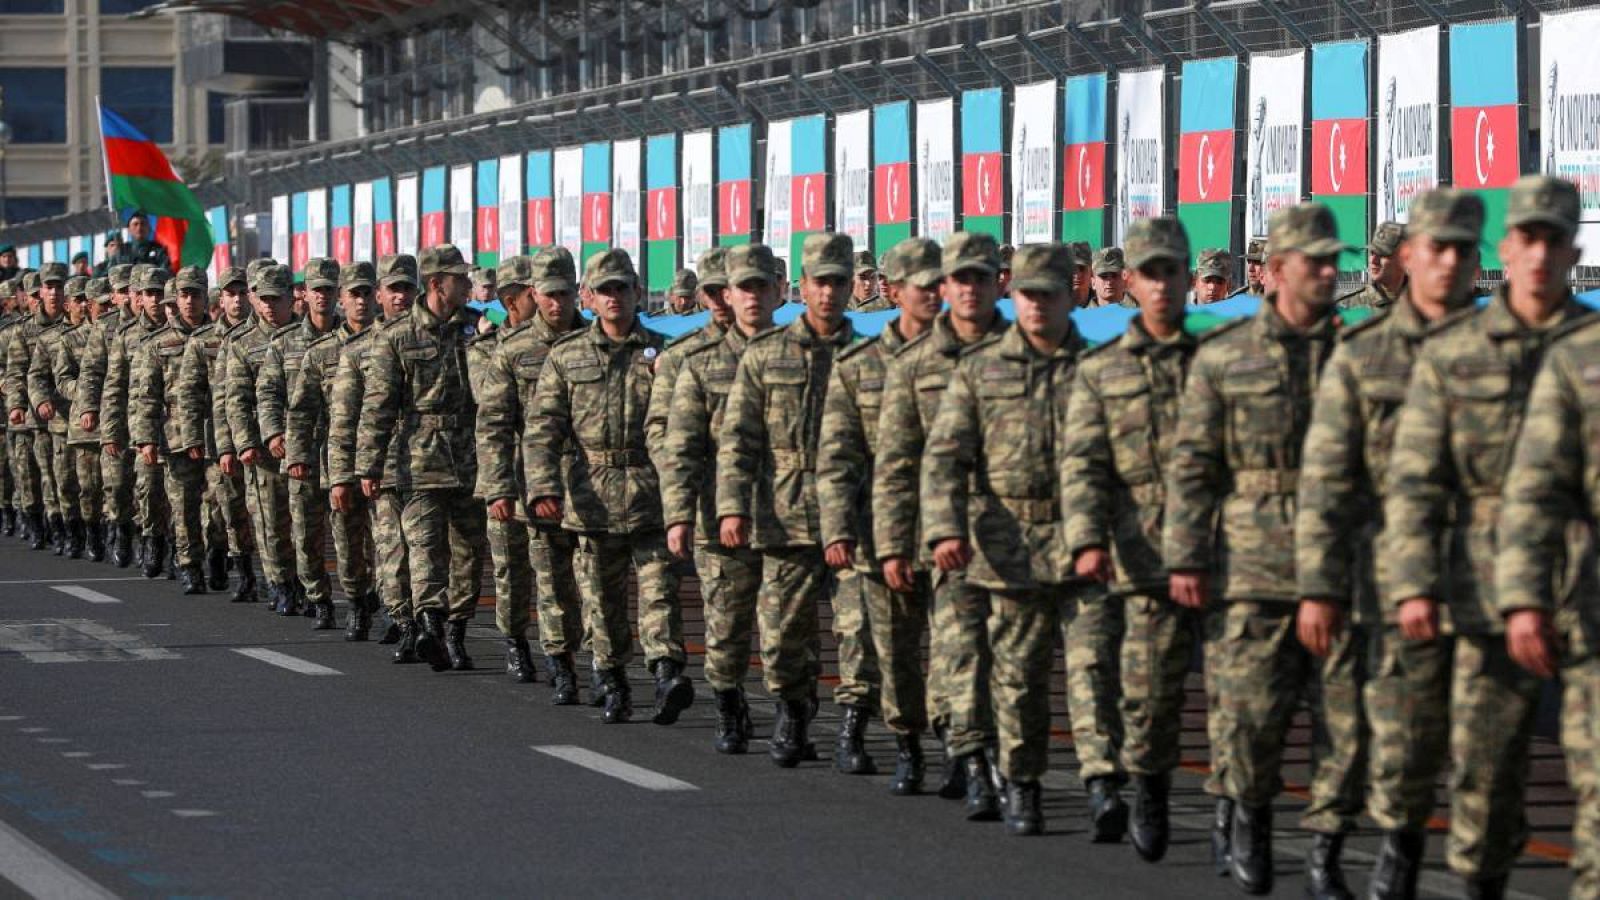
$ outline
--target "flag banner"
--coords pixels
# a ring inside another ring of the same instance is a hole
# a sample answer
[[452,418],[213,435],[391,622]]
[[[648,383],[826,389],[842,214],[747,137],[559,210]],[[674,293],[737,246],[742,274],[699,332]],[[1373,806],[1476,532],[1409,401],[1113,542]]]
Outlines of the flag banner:
[[387,177],[372,180],[372,246],[370,255],[362,258],[369,258],[376,262],[379,257],[399,253],[397,245],[397,233],[391,180]]
[[555,211],[552,172],[553,153],[547,150],[530,151],[526,156],[525,188],[526,200],[526,246],[531,254],[539,248],[556,244]]
[[628,254],[641,278],[646,277],[641,242],[643,229],[641,203],[641,180],[643,161],[643,145],[639,139],[616,141],[612,147],[613,162],[611,180],[612,223],[611,246],[624,250]]
[[1115,245],[1124,243],[1129,225],[1136,219],[1162,215],[1166,204],[1165,97],[1166,72],[1162,68],[1119,73],[1116,124],[1118,141],[1115,153],[1118,188],[1115,215]]
[[834,122],[834,160],[833,171],[837,179],[834,195],[834,216],[837,230],[850,236],[857,250],[873,250],[870,233],[872,184],[871,131],[871,110],[861,110],[837,115]]
[[330,256],[328,211],[328,190],[323,187],[306,192],[307,202],[307,248],[308,258],[325,258]]
[[916,107],[916,157],[915,189],[917,208],[917,235],[943,243],[956,229],[956,178],[955,173],[954,102],[951,98],[918,103]]
[[789,254],[791,281],[797,282],[800,277],[801,247],[806,236],[829,229],[828,215],[829,209],[827,165],[827,124],[825,115],[817,115],[793,120],[790,129],[791,151],[791,230]]
[[1418,196],[1439,183],[1439,27],[1430,26],[1396,34],[1380,35],[1378,45],[1378,98],[1379,108],[1377,146],[1379,175],[1376,196],[1379,221],[1407,222],[1410,204]]
[[271,257],[281,263],[291,257],[291,232],[290,197],[286,195],[277,195],[271,198]]
[[415,255],[418,251],[420,240],[421,209],[420,202],[420,177],[414,174],[398,177],[396,184],[396,193],[395,200],[397,237],[396,238],[397,253]]
[[[228,209],[225,205],[207,209],[207,217],[211,230],[214,248],[210,271],[213,283],[220,279],[222,271],[232,265],[231,250],[231,235],[229,225]],[[91,238],[86,238],[91,244],[98,243],[103,246],[103,241],[95,241]]]
[[1012,161],[1012,219],[1011,240],[1014,245],[1048,242],[1054,239],[1055,217],[1053,206],[1056,194],[1055,181],[1056,115],[1059,107],[1057,81],[1051,81],[1016,86],[1014,91],[1010,153]]
[[961,97],[961,130],[962,226],[964,230],[988,233],[1004,242],[1005,169],[1002,148],[1003,120],[1003,94],[1000,88],[964,91]]
[[474,190],[474,232],[473,257],[477,266],[491,268],[497,265],[500,255],[500,209],[499,202],[500,184],[499,157],[478,161],[474,168],[475,185]]
[[291,243],[290,266],[296,282],[300,280],[302,271],[311,255],[309,244],[309,206],[307,192],[295,192],[291,198]]
[[449,174],[449,241],[461,251],[464,257],[470,258],[474,247],[473,241],[475,200],[473,180],[474,168],[472,164],[451,166]]
[[40,245],[41,249],[43,262],[49,263],[58,261],[54,241],[45,241]]
[[555,216],[554,225],[554,241],[574,255],[580,276],[583,268],[582,256],[584,237],[583,147],[557,148],[553,160],[553,192]]
[[766,154],[764,169],[764,241],[787,266],[790,255],[790,241],[793,233],[791,209],[792,141],[792,120],[770,122],[767,131]]
[[101,234],[90,235],[90,251],[93,264],[97,266],[105,261],[106,256],[104,236]]
[[[88,241],[84,236],[78,235],[69,238],[68,259],[74,259],[80,252],[88,255]],[[210,219],[209,209],[207,212],[207,220],[209,225]],[[213,241],[215,241],[215,229],[213,229]]]
[[353,250],[352,242],[351,189],[349,185],[338,185],[331,188],[329,217],[330,229],[330,255],[342,265],[351,261]]
[[873,224],[872,245],[880,259],[895,244],[911,236],[911,214],[912,198],[910,168],[911,149],[910,136],[910,103],[902,101],[875,107],[873,111]]
[[753,195],[752,174],[754,170],[754,143],[752,127],[747,124],[718,128],[717,133],[716,180],[717,188],[716,226],[717,243],[723,247],[749,243],[753,231]]
[[352,197],[352,254],[354,259],[376,261],[378,254],[375,248],[374,199],[374,182],[358,182],[353,186]]
[[577,261],[578,270],[581,275],[590,256],[609,247],[612,241],[612,145],[608,142],[592,142],[582,147],[582,201],[580,226],[581,238],[580,252]]
[[497,222],[499,238],[496,250],[498,259],[503,260],[522,254],[525,246],[523,232],[524,195],[523,190],[524,161],[520,153],[500,157],[498,161],[498,180],[496,192]]
[[706,130],[687,133],[682,136],[681,171],[681,208],[682,256],[684,266],[693,266],[701,254],[715,244],[714,215],[715,206],[714,147],[713,132]]
[[1061,241],[1085,241],[1097,248],[1105,243],[1105,181],[1107,98],[1107,75],[1102,72],[1068,78],[1064,97],[1063,130]]
[[1539,98],[1541,116],[1542,172],[1567,179],[1578,186],[1582,205],[1581,223],[1577,242],[1583,250],[1579,265],[1600,266],[1600,126],[1600,65],[1596,65],[1596,48],[1600,46],[1600,9],[1565,13],[1552,13],[1541,16]]
[[1312,52],[1312,199],[1328,206],[1334,215],[1340,239],[1354,249],[1341,254],[1340,269],[1346,273],[1366,270],[1365,248],[1369,227],[1368,204],[1369,188],[1368,83],[1370,45],[1365,41],[1348,41],[1314,45]]
[[447,183],[448,171],[444,166],[428,168],[422,173],[421,196],[421,229],[420,246],[424,250],[448,242],[447,219],[448,198]]
[[1303,132],[1305,93],[1305,52],[1297,51],[1278,55],[1254,54],[1249,59],[1247,122],[1248,129],[1245,238],[1266,235],[1268,219],[1275,210],[1300,203],[1303,195]]
[[153,240],[165,248],[174,266],[192,265],[203,266],[210,264],[214,249],[204,209],[189,187],[181,180],[160,148],[133,125],[110,109],[99,106],[99,117],[109,205],[123,222],[133,210],[141,210],[152,216]]
[[1498,246],[1503,234],[1508,190],[1521,173],[1520,147],[1522,130],[1519,111],[1517,24],[1515,19],[1452,26],[1449,37],[1450,61],[1452,180],[1457,187],[1478,192],[1486,206],[1481,266],[1486,269],[1501,269]]
[[1234,57],[1185,62],[1182,68],[1180,118],[1179,196],[1177,210],[1194,248],[1231,248],[1233,225],[1232,209],[1238,62]]
[[49,257],[48,261],[66,263],[70,262],[69,249],[69,241],[62,239],[58,239],[53,241],[49,242]]
[[42,263],[42,255],[40,245],[30,245],[22,248],[19,257],[19,265],[23,267],[37,269]]
[[[678,266],[678,220],[679,210],[677,180],[678,162],[678,136],[673,134],[651,136],[646,143],[646,234],[647,246],[645,264],[647,289],[651,291],[669,290]],[[685,259],[684,265],[692,265],[693,257]],[[709,180],[705,186],[709,194]]]

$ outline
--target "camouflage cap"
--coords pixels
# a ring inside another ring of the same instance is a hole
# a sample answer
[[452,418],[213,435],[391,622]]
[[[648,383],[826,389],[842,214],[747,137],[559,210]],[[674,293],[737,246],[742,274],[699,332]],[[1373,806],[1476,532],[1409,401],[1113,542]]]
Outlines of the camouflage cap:
[[1371,236],[1367,249],[1373,254],[1379,256],[1393,256],[1404,239],[1405,235],[1405,228],[1402,224],[1395,222],[1383,222],[1378,225]]
[[1123,252],[1127,267],[1139,269],[1149,262],[1160,259],[1169,259],[1179,261],[1180,265],[1187,266],[1190,258],[1190,246],[1186,229],[1175,216],[1161,216],[1134,220],[1129,227],[1124,242]]
[[1348,249],[1348,245],[1338,237],[1336,223],[1329,207],[1319,203],[1302,203],[1274,211],[1269,220],[1269,240],[1272,255],[1297,251],[1313,257],[1326,257]]
[[112,292],[112,288],[109,279],[105,277],[94,277],[88,279],[85,288],[85,296],[94,301],[108,300]]
[[1012,261],[1012,276],[1010,284],[1012,290],[1065,291],[1070,289],[1077,269],[1081,264],[1074,247],[1068,244],[1056,243],[1026,244],[1017,249]]
[[141,265],[136,267],[131,289],[140,292],[163,292],[170,277],[165,269],[157,266]]
[[259,268],[250,286],[251,290],[259,296],[266,297],[282,297],[292,293],[292,273],[287,266],[272,264]]
[[631,286],[637,284],[637,274],[630,256],[624,249],[612,248],[595,254],[588,261],[584,275],[584,283],[592,289],[596,290],[610,284],[622,283]]
[[12,278],[0,280],[0,299],[14,299],[17,289],[17,279]]
[[1100,250],[1093,256],[1092,273],[1097,276],[1120,273],[1125,270],[1124,249],[1117,247],[1108,247]]
[[907,238],[894,245],[884,256],[882,271],[885,278],[891,283],[908,282],[918,287],[927,288],[939,282],[943,278],[941,251],[937,242],[924,238]]
[[671,296],[684,297],[693,297],[698,289],[698,278],[693,270],[685,268],[677,271],[674,276],[670,291]]
[[1248,240],[1244,257],[1247,262],[1263,263],[1267,252],[1267,236],[1256,236]]
[[1412,202],[1405,230],[1406,236],[1423,235],[1440,242],[1477,244],[1481,237],[1486,216],[1484,203],[1476,193],[1452,188],[1437,188],[1418,195]]
[[1209,248],[1201,251],[1196,265],[1195,274],[1197,278],[1216,277],[1232,280],[1233,272],[1233,259],[1231,253],[1225,248]]
[[531,257],[524,255],[519,255],[501,259],[496,268],[496,284],[498,289],[531,287],[535,282]]
[[493,287],[497,284],[496,269],[488,267],[480,267],[473,270],[471,277],[473,285],[479,287]]
[[312,289],[328,287],[338,288],[340,276],[340,265],[335,259],[324,257],[312,259],[308,261],[303,271],[304,276],[303,280],[307,287]]
[[339,273],[339,289],[344,290],[350,290],[361,287],[372,289],[376,283],[376,274],[372,263],[367,261],[354,261],[341,267]]
[[252,291],[254,288],[254,284],[261,270],[265,269],[266,267],[278,265],[277,261],[269,257],[262,257],[249,261],[245,268],[247,285]]
[[782,275],[779,269],[779,261],[767,245],[759,243],[753,243],[729,248],[726,253],[725,262],[728,284],[739,285],[756,279],[771,284],[781,283]]
[[68,298],[82,297],[86,295],[87,289],[88,277],[79,275],[70,277],[65,281],[64,292]]
[[1006,243],[999,246],[999,271],[1006,272],[1010,271],[1016,248],[1012,244]]
[[531,270],[531,284],[539,293],[552,294],[575,291],[577,280],[575,257],[563,246],[547,246],[539,250],[530,260]]
[[231,266],[222,270],[217,279],[216,284],[217,288],[224,288],[230,285],[236,284],[247,285],[247,279],[245,270],[239,267]]
[[175,289],[194,289],[205,293],[208,288],[208,275],[203,268],[195,266],[188,266],[180,269],[174,279]]
[[419,284],[417,260],[412,254],[395,254],[382,256],[378,263],[377,268],[380,284],[387,287],[397,284],[408,284],[416,288]]
[[120,264],[109,267],[108,272],[108,280],[113,290],[126,290],[130,286],[133,267],[131,264]]
[[963,271],[975,270],[994,275],[1002,269],[998,242],[988,233],[960,231],[951,235],[944,245],[942,252],[942,271],[948,277]]
[[1093,264],[1093,251],[1088,241],[1074,241],[1066,245],[1076,266],[1089,267]]
[[65,263],[57,262],[48,262],[41,265],[38,272],[39,284],[46,284],[52,282],[65,282],[69,275],[68,268]]
[[209,289],[207,293],[209,303],[213,305],[220,303],[221,295],[221,291],[220,287],[213,285]]
[[26,295],[38,293],[41,283],[38,271],[27,271],[22,274],[20,283],[22,292]]
[[170,277],[163,286],[162,291],[162,298],[161,302],[164,304],[175,304],[178,298],[178,292],[176,279]]
[[848,235],[835,232],[822,232],[808,235],[802,244],[801,257],[801,272],[804,277],[814,278],[835,277],[852,277],[854,273],[854,256],[853,241]]
[[863,250],[855,253],[854,257],[855,263],[855,269],[854,274],[858,275],[869,272],[874,272],[878,271],[879,267],[878,263],[871,252],[867,250]]
[[1509,190],[1505,225],[1508,229],[1533,224],[1544,224],[1560,229],[1569,237],[1577,232],[1581,215],[1581,200],[1576,186],[1563,179],[1542,175],[1530,175],[1519,178]]
[[709,249],[701,253],[695,264],[696,273],[701,287],[706,288],[727,287],[728,281],[726,263],[727,250],[719,247]]
[[471,268],[465,261],[460,250],[451,244],[441,244],[423,251],[418,266],[420,275],[424,279],[436,274],[459,275],[470,275]]

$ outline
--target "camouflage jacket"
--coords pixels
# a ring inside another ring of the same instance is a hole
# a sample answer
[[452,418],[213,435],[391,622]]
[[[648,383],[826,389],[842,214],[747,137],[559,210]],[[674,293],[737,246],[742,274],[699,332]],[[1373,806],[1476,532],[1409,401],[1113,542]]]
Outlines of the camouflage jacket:
[[581,533],[628,534],[663,528],[659,479],[648,452],[660,439],[651,433],[647,418],[661,340],[636,320],[630,333],[618,342],[606,336],[598,320],[560,339],[550,349],[537,383],[534,416],[528,421],[525,444],[528,498],[557,497],[563,500],[563,528]]
[[1275,297],[1268,297],[1255,316],[1221,326],[1204,335],[1192,363],[1180,407],[1177,438],[1168,472],[1163,555],[1170,570],[1210,572],[1213,599],[1282,602],[1297,602],[1293,533],[1300,458],[1318,380],[1336,342],[1339,322],[1332,310],[1306,334],[1292,329],[1275,310]]
[[1136,317],[1120,337],[1088,352],[1080,359],[1063,436],[1062,505],[1065,514],[1064,535],[1069,559],[1094,546],[1111,551],[1118,589],[1165,594],[1168,576],[1161,557],[1161,535],[1165,502],[1164,475],[1173,454],[1180,400],[1197,341],[1183,330],[1170,342],[1158,341]]
[[907,343],[896,328],[896,322],[886,323],[879,336],[853,344],[837,354],[822,413],[816,477],[822,547],[845,540],[856,544],[855,569],[864,572],[878,572],[872,541],[872,495],[874,488],[873,465],[878,443],[878,428],[887,361]]
[[[326,455],[326,480],[330,486],[353,484],[358,479],[355,464],[365,386],[365,360],[374,342],[374,336],[391,322],[376,322],[341,346],[334,379],[328,402],[328,443]],[[391,459],[385,452],[386,464],[383,481],[391,484],[395,478]]]
[[29,405],[35,408],[48,400],[54,408],[54,414],[45,427],[54,435],[67,436],[71,427],[70,395],[59,389],[55,375],[56,358],[71,335],[83,326],[73,326],[63,317],[53,325],[41,331],[32,352],[27,372],[27,388]]
[[337,330],[337,325],[328,331],[318,330],[307,316],[298,321],[277,329],[269,342],[268,349],[257,376],[256,391],[257,416],[261,435],[264,441],[287,434],[290,396],[298,382],[305,357],[311,344]]
[[70,447],[99,447],[99,431],[87,432],[80,427],[80,411],[75,406],[85,353],[98,328],[98,323],[85,323],[68,331],[58,346],[51,364],[51,377],[57,396],[58,415],[67,419],[67,441]]
[[[874,467],[874,486],[871,499],[874,547],[878,561],[894,557],[926,562],[929,558],[920,538],[918,495],[926,438],[960,354],[966,346],[951,327],[948,312],[937,317],[931,329],[899,349],[887,362],[878,431],[879,438]],[[1010,325],[997,313],[987,335],[1000,334]]]
[[1379,285],[1369,283],[1361,288],[1340,296],[1337,301],[1337,305],[1340,309],[1369,308],[1376,310],[1386,309],[1393,305],[1399,297],[1405,294],[1404,284],[1399,293],[1391,295]]
[[101,396],[105,386],[111,344],[116,341],[121,329],[131,318],[120,309],[114,309],[93,324],[87,333],[82,354],[79,360],[79,371],[73,398],[73,408],[75,416],[86,412],[100,413]]
[[1386,606],[1424,595],[1441,603],[1441,626],[1463,634],[1495,634],[1504,630],[1495,599],[1494,557],[1501,491],[1531,387],[1553,330],[1588,311],[1569,297],[1549,327],[1529,328],[1510,311],[1503,286],[1484,309],[1434,328],[1417,359],[1398,420],[1384,494],[1385,529],[1380,543],[1385,561],[1380,587]]
[[1077,360],[1087,345],[1074,325],[1060,348],[1046,357],[1033,348],[1020,329],[1012,328],[963,352],[929,433],[920,489],[924,539],[929,549],[949,537],[969,540],[974,556],[965,573],[969,584],[995,590],[1024,591],[1072,580],[1071,565],[1063,543],[1060,483],[1062,442]]
[[726,330],[713,321],[705,326],[672,342],[662,351],[655,364],[655,379],[647,415],[650,433],[661,436],[661,441],[650,448],[652,458],[659,472],[663,464],[663,454],[674,389],[678,375],[687,356],[696,350],[721,339]]
[[717,438],[716,495],[718,519],[733,516],[750,518],[753,524],[751,545],[754,549],[817,546],[821,539],[815,475],[823,403],[835,355],[857,338],[849,319],[826,339],[815,334],[803,315],[789,325],[764,331],[752,338],[738,364]]
[[731,327],[721,339],[696,346],[683,357],[672,393],[671,408],[661,459],[656,463],[661,476],[664,520],[667,525],[692,524],[701,545],[720,545],[716,501],[716,478],[717,442],[738,363],[750,341],[738,327]]
[[175,318],[171,323],[156,330],[141,345],[132,362],[129,395],[129,429],[131,442],[135,447],[153,443],[162,453],[179,453],[184,450],[178,431],[178,422],[175,414],[179,395],[181,363],[189,340],[194,331]]
[[285,412],[285,466],[304,465],[309,467],[315,483],[326,489],[333,485],[328,479],[329,421],[330,402],[338,372],[338,363],[344,347],[362,332],[353,332],[342,323],[332,331],[315,338],[305,347],[297,376],[292,379]]
[[275,329],[264,319],[258,317],[240,329],[230,332],[225,342],[223,370],[225,374],[223,383],[226,426],[235,452],[241,455],[254,449],[259,455],[256,465],[273,472],[278,471],[278,461],[267,453],[257,414],[257,378],[264,364]]
[[376,334],[364,360],[364,392],[354,471],[362,478],[382,479],[384,486],[402,491],[431,489],[471,491],[476,482],[476,455],[473,443],[475,406],[467,365],[467,318],[460,311],[443,321],[420,300],[409,310]]
[[109,342],[104,386],[100,394],[100,428],[102,444],[114,444],[126,450],[130,448],[129,418],[132,363],[143,343],[163,327],[144,315],[137,315],[122,324],[117,333]]
[[230,336],[251,326],[254,317],[247,317],[231,324],[221,320],[206,323],[191,334],[180,367],[177,413],[179,438],[182,449],[203,448],[207,457],[214,460],[235,452],[227,419],[225,366],[227,362],[227,347]]
[[10,426],[12,431],[39,431],[43,426],[35,412],[35,405],[29,395],[29,374],[34,352],[41,342],[51,340],[50,335],[64,327],[64,319],[47,320],[41,313],[23,320],[13,328],[13,337],[6,351],[6,363],[3,386],[7,411],[24,410],[26,414],[26,425]]
[[[511,328],[501,328],[473,342],[469,356],[478,403],[476,438],[479,466],[475,494],[487,502],[508,498],[516,500],[518,516],[523,515],[529,474],[523,445],[534,410],[539,379],[554,343],[567,332],[558,332],[537,314],[532,320]],[[570,447],[566,447],[561,468],[562,484],[566,482],[571,462]]]
[[863,313],[883,311],[893,309],[894,305],[885,297],[881,295],[874,295],[863,301],[851,300],[848,309],[853,312]]

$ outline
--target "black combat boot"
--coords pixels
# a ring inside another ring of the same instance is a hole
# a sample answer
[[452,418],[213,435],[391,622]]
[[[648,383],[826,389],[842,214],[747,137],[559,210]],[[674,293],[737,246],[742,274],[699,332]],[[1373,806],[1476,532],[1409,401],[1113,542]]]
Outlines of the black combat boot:
[[113,523],[114,539],[112,543],[112,561],[117,568],[127,568],[132,564],[133,556],[133,531],[131,525],[124,523]]
[[142,571],[143,576],[148,579],[156,579],[162,576],[167,554],[165,537],[160,535],[152,535],[145,538],[144,543],[145,550],[144,554],[145,558]]
[[392,661],[397,664],[412,664],[420,661],[417,651],[418,640],[420,628],[416,620],[408,618],[400,620],[397,624],[400,632],[396,648],[392,654]]
[[88,559],[93,562],[101,562],[105,560],[107,547],[105,527],[102,523],[89,523],[86,527],[86,554]]
[[577,705],[579,701],[579,694],[574,660],[570,653],[546,655],[545,662],[552,688],[552,704],[560,706]]
[[1234,803],[1231,798],[1218,797],[1215,805],[1210,833],[1211,855],[1214,870],[1219,877],[1229,877],[1231,870],[1232,844],[1232,824],[1234,809]]
[[717,726],[714,741],[714,749],[721,754],[736,755],[747,753],[752,727],[748,707],[743,691],[738,688],[719,690],[714,693],[717,715]]
[[30,541],[30,549],[37,551],[45,549],[49,538],[47,522],[43,510],[38,508],[29,511],[28,517]]
[[291,617],[299,615],[302,610],[295,589],[298,582],[292,579],[275,584],[275,590],[278,600],[274,612],[281,617]]
[[449,659],[450,669],[458,671],[469,671],[474,669],[474,662],[467,652],[465,641],[468,624],[466,621],[450,621],[447,626],[446,647]]
[[1368,895],[1373,900],[1413,900],[1417,895],[1417,883],[1425,847],[1425,833],[1420,830],[1385,831],[1369,882]]
[[864,708],[856,705],[844,705],[841,725],[836,739],[835,766],[838,773],[853,775],[876,775],[876,767],[865,746],[865,735],[869,714]]
[[228,586],[228,576],[227,569],[228,557],[226,545],[220,545],[208,548],[207,559],[207,578],[210,589],[214,591],[225,591]]
[[417,654],[436,672],[448,671],[452,666],[446,643],[444,612],[437,609],[423,610],[418,616],[420,629],[416,647]]
[[178,576],[178,568],[176,558],[176,546],[175,541],[166,541],[167,545],[165,555],[165,565],[164,570],[166,580],[176,580]]
[[1127,830],[1129,811],[1127,804],[1121,799],[1119,786],[1115,780],[1109,777],[1089,778],[1087,785],[1089,797],[1088,808],[1091,841],[1095,843],[1113,843],[1120,842]]
[[1001,818],[999,799],[991,777],[988,758],[981,750],[960,757],[960,762],[965,771],[965,814],[970,821],[995,821]]
[[1042,795],[1041,785],[1036,781],[1020,781],[1012,780],[1007,782],[1005,790],[1004,819],[1007,833],[1017,836],[1031,836],[1043,834],[1044,828],[1041,799]]
[[807,700],[779,702],[777,706],[778,713],[769,749],[769,756],[776,765],[783,768],[794,768],[804,758],[808,744],[808,728],[811,709]]
[[536,682],[536,673],[529,643],[526,638],[507,638],[506,672],[515,683],[527,684]]
[[941,757],[943,762],[937,795],[943,799],[956,800],[964,799],[966,793],[965,770],[959,759],[951,755],[949,751],[947,728],[943,725],[935,724],[934,731],[942,750]]
[[317,631],[337,629],[336,614],[332,600],[322,600],[309,605],[313,608],[315,621],[313,629]]
[[891,794],[902,796],[921,794],[925,773],[925,764],[920,735],[913,733],[896,736],[897,749],[895,770],[890,785]]
[[1167,851],[1170,837],[1169,807],[1170,775],[1165,773],[1157,775],[1139,775],[1134,778],[1135,791],[1129,833],[1133,845],[1139,856],[1147,861],[1154,862],[1161,860]]
[[656,660],[654,668],[656,683],[653,722],[659,725],[670,725],[675,723],[683,712],[694,702],[694,690],[691,681],[682,674],[683,664],[667,657]]
[[308,601],[304,585],[297,576],[289,581],[289,587],[302,616],[310,618],[316,615],[315,605]]
[[1306,859],[1306,869],[1307,881],[1304,893],[1309,900],[1353,900],[1353,895],[1345,882],[1340,861],[1345,835],[1341,833],[1335,834],[1314,833]]
[[67,557],[71,559],[82,559],[87,543],[87,534],[84,520],[75,517],[68,520]]
[[366,642],[369,638],[372,622],[372,611],[362,598],[355,598],[349,604],[347,615],[347,624],[344,636],[345,642]]
[[1273,885],[1272,812],[1270,805],[1252,810],[1236,804],[1233,821],[1231,873],[1235,882],[1245,893],[1261,895],[1270,893]]
[[50,543],[52,551],[56,556],[65,556],[70,540],[65,519],[61,514],[52,514],[50,518],[51,539]]
[[605,706],[605,699],[606,687],[602,673],[598,670],[592,670],[591,675],[591,696],[590,705],[597,708]]
[[1468,900],[1503,900],[1505,895],[1508,881],[1508,875],[1502,875],[1485,878],[1462,879],[1464,892]]
[[623,724],[631,720],[632,713],[631,698],[631,686],[625,669],[620,666],[600,673],[604,691],[603,724]]
[[185,566],[180,569],[182,588],[182,594],[187,595],[202,595],[206,593],[206,583],[202,572],[199,566]]
[[378,642],[381,645],[389,645],[397,643],[400,639],[401,630],[399,621],[386,610],[384,616],[386,624]]
[[8,537],[16,535],[17,520],[15,507],[7,506],[5,507],[0,507],[0,533]]
[[252,603],[257,601],[257,584],[253,562],[250,554],[240,554],[232,558],[233,568],[238,576],[238,583],[229,601],[236,603]]

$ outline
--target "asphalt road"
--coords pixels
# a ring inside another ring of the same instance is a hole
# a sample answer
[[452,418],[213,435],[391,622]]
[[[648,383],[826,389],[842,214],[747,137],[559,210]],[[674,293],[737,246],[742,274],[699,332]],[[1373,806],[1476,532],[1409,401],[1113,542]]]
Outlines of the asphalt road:
[[[0,537],[0,896],[269,897],[588,895],[807,896],[909,896],[1238,897],[1236,889],[1210,871],[1199,773],[1182,771],[1176,785],[1174,846],[1160,865],[1142,863],[1129,845],[1089,845],[1070,748],[1060,748],[1046,791],[1047,836],[1011,839],[998,824],[968,824],[956,804],[933,797],[897,798],[887,794],[887,776],[845,777],[830,768],[835,709],[827,703],[815,735],[824,759],[787,772],[770,765],[759,742],[747,757],[721,757],[711,749],[712,708],[702,681],[697,704],[677,726],[602,726],[596,708],[549,706],[547,684],[514,685],[503,675],[501,646],[485,610],[470,637],[479,672],[433,674],[424,666],[395,666],[384,646],[343,643],[339,632],[311,632],[309,619],[281,619],[214,595],[185,598],[170,581],[149,582],[107,565],[63,560]],[[1279,896],[1301,896],[1301,837],[1293,830],[1299,801],[1287,797],[1278,814]],[[1524,896],[1564,896],[1568,879],[1558,860],[1530,856],[1512,884]],[[1375,840],[1369,833],[1353,842],[1349,872],[1359,891]],[[1424,877],[1425,894],[1451,896],[1452,885],[1436,865]],[[879,728],[871,741],[882,770],[891,769],[893,740]],[[771,709],[754,681],[759,735],[770,731]],[[635,697],[642,711],[651,693],[642,665],[634,668]],[[1557,827],[1540,838],[1568,841]]]

